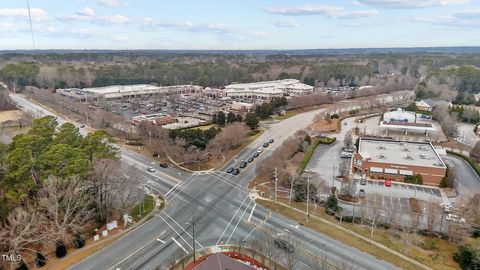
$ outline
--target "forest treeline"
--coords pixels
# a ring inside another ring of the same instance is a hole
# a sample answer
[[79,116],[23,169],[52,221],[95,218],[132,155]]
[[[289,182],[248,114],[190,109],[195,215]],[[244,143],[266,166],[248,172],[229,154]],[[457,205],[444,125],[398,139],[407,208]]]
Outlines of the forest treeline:
[[480,92],[480,54],[369,54],[330,56],[274,54],[268,55],[228,54],[171,53],[149,52],[133,52],[101,53],[59,53],[27,55],[21,54],[8,54],[0,56],[0,64],[3,60],[9,64],[0,65],[0,79],[10,87],[20,90],[27,86],[52,89],[70,87],[97,87],[117,84],[121,85],[143,83],[152,83],[160,85],[195,84],[207,87],[221,87],[236,82],[250,82],[289,78],[296,78],[305,83],[321,87],[375,85],[384,84],[386,80],[413,80],[418,98],[434,98],[452,100],[456,103],[474,104],[473,94]]

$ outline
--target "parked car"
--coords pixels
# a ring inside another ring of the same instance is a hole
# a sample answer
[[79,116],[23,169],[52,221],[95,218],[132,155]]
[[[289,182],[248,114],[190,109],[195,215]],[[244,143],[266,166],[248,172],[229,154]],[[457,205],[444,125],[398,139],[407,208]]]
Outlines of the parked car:
[[360,198],[365,198],[365,193],[364,189],[360,189],[358,194]]
[[448,221],[450,221],[456,223],[465,224],[465,219],[458,216],[459,215],[451,214],[447,214],[446,219]]
[[252,163],[254,159],[252,155],[251,157],[249,157],[247,161],[250,163],[251,161]]
[[148,166],[147,171],[152,173],[155,172],[155,169],[151,167],[149,167]]
[[448,203],[445,204],[443,203],[439,205],[441,206],[439,207],[442,207],[445,213],[450,213],[454,211],[454,209],[453,205],[452,205]]
[[385,186],[387,187],[391,187],[391,180],[387,180],[389,179],[385,180]]
[[161,163],[158,165],[162,168],[168,168],[168,164],[166,163]]
[[266,141],[263,145],[264,148],[268,147],[269,145],[268,141],[267,143]]
[[246,161],[242,161],[239,167],[243,169],[244,168],[247,166],[247,162]]
[[275,238],[274,243],[278,248],[283,250],[289,253],[293,253],[295,250],[294,246],[286,241],[287,240],[280,239],[276,239]]
[[229,169],[225,172],[230,173],[231,173],[235,170],[233,169],[235,168],[232,167],[228,168]]
[[363,178],[360,180],[360,184],[362,185],[366,185],[366,180],[367,179]]
[[257,150],[257,154],[258,152],[259,154],[263,152],[263,150],[264,149],[260,148]]
[[257,158],[259,156],[259,152],[255,152],[253,155],[254,158]]
[[235,168],[232,173],[234,175],[238,175],[240,173],[240,169],[239,168]]
[[275,141],[274,140],[273,138],[269,140],[270,145],[271,144]]
[[351,152],[347,152],[343,151],[341,153],[341,158],[351,158],[353,154]]

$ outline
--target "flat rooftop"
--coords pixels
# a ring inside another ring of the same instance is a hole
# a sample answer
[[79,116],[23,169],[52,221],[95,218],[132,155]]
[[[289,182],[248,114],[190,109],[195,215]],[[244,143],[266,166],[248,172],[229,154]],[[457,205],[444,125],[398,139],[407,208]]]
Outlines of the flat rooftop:
[[418,142],[402,141],[383,139],[363,138],[362,136],[359,143],[359,153],[364,159],[368,159],[372,162],[395,164],[401,165],[429,167],[442,168],[446,167],[442,160],[438,155],[433,146],[427,142]]

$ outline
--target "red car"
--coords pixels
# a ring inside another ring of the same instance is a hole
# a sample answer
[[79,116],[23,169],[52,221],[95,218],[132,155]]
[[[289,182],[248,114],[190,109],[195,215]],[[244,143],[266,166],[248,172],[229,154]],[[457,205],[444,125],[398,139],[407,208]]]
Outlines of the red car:
[[391,187],[391,180],[385,180],[385,186],[387,187]]

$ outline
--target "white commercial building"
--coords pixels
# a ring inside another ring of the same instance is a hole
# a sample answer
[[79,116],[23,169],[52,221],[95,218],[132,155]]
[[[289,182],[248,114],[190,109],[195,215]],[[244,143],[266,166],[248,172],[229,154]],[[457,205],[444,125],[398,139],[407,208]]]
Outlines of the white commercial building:
[[384,113],[383,117],[383,121],[388,122],[392,122],[411,123],[415,123],[416,121],[416,116],[415,112],[404,111],[403,109],[399,108],[397,110]]
[[82,100],[103,97],[101,98],[111,99],[156,94],[185,94],[202,93],[203,87],[195,85],[186,85],[164,86],[158,86],[147,84],[137,84],[135,85],[116,85],[103,87],[89,88],[85,88],[81,89],[77,88],[59,89],[56,90],[58,94],[71,97]]
[[285,95],[299,96],[311,94],[313,91],[313,87],[302,83],[298,80],[294,79],[283,79],[285,80],[268,81],[252,83],[232,84],[225,87],[225,96],[233,98],[247,98],[270,99],[277,97],[281,97]]

